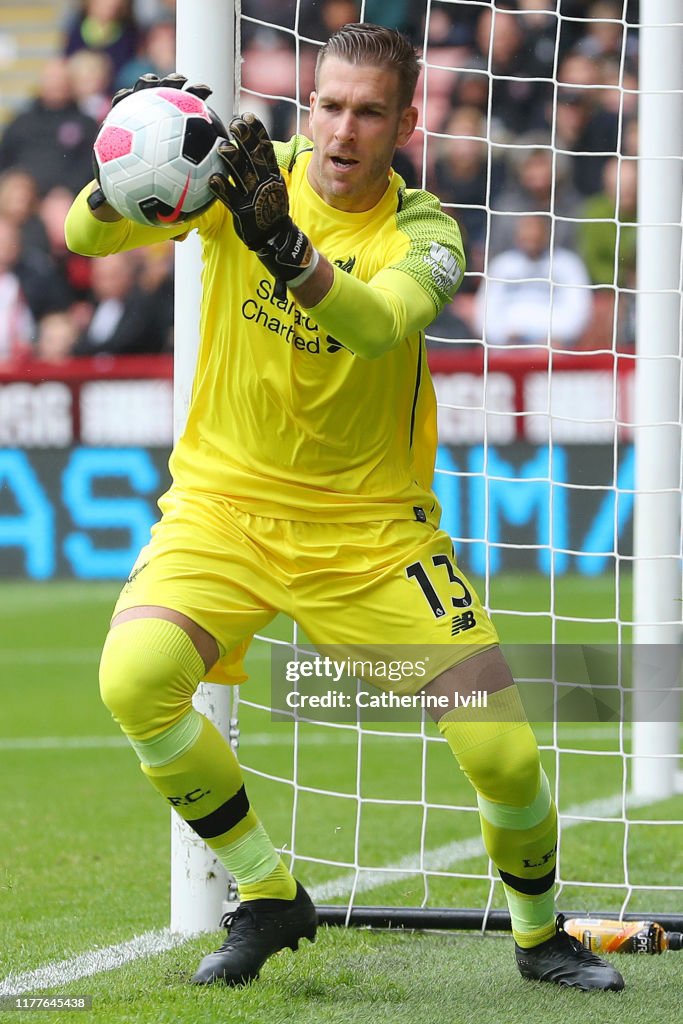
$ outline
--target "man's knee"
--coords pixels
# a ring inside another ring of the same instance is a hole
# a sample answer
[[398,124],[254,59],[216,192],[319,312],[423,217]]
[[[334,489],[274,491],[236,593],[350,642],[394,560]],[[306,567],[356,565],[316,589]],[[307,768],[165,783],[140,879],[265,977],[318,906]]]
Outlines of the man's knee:
[[103,701],[124,732],[132,738],[142,739],[150,737],[174,724],[190,707],[193,694],[204,673],[204,664],[191,640],[179,626],[164,619],[138,618],[122,622],[111,629],[105,642],[100,663],[100,690]]
[[520,807],[528,806],[537,797],[541,776],[540,754],[535,736],[527,720],[516,685],[494,692],[489,700],[488,717],[474,718],[454,712],[447,713],[438,723],[440,731],[449,744],[461,767],[478,793],[489,801]]
[[537,742],[530,725],[523,724],[512,730],[492,736],[478,751],[478,757],[464,759],[471,762],[467,771],[478,793],[489,801],[519,807],[529,806],[537,796],[541,780],[541,763]]

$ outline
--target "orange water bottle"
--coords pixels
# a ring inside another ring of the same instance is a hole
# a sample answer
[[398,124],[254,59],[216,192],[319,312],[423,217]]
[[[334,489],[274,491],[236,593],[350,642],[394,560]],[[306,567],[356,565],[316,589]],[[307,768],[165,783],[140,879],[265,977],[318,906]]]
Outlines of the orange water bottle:
[[607,919],[587,918],[564,919],[564,930],[582,943],[584,947],[595,953],[634,953],[659,954],[669,949],[678,950],[683,949],[683,932],[666,932],[657,922],[644,920],[636,921],[624,921]]

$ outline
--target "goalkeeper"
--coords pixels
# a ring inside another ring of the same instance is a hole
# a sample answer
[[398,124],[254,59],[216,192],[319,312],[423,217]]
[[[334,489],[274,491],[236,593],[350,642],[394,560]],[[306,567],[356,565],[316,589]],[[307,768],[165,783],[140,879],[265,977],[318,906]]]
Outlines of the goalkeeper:
[[[418,115],[412,101],[420,66],[414,48],[398,32],[367,23],[340,28],[320,51],[310,115],[310,136],[272,144],[259,120],[248,114],[234,118],[221,152],[225,171],[211,180],[218,201],[182,230],[198,230],[203,256],[201,339],[187,424],[171,456],[172,487],[159,501],[162,514],[121,592],[100,662],[101,697],[129,740],[149,781],[205,842],[237,881],[241,901],[222,947],[203,958],[192,981],[240,984],[254,979],[270,954],[316,936],[316,914],[311,900],[278,855],[247,797],[238,762],[225,739],[191,704],[200,679],[229,683],[244,680],[240,664],[250,638],[281,611],[296,619],[315,645],[429,645],[427,692],[447,697],[452,705],[437,725],[476,791],[485,845],[503,880],[512,919],[517,963],[523,976],[584,989],[620,989],[621,975],[566,934],[553,909],[557,816],[535,741],[491,622],[457,565],[432,487],[436,448],[436,401],[425,358],[424,332],[463,280],[464,260],[458,227],[428,192],[408,190],[391,167],[393,153],[412,136]],[[148,228],[119,217],[94,181],[77,196],[66,222],[66,241],[72,251],[98,257],[181,235],[178,227]],[[488,711],[474,722],[463,717],[454,695],[488,690]],[[163,84],[187,89],[186,79],[171,75]],[[135,89],[161,83],[146,75]]]

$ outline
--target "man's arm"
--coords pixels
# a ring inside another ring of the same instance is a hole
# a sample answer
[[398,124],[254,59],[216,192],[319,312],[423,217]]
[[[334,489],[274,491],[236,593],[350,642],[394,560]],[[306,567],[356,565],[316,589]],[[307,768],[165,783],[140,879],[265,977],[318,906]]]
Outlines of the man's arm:
[[88,204],[88,196],[98,188],[97,182],[90,182],[76,197],[66,217],[64,230],[67,247],[73,252],[88,256],[104,256],[112,253],[131,250],[142,246],[154,244],[166,239],[181,238],[192,228],[187,223],[181,236],[177,224],[170,228],[140,225],[122,217],[106,202],[93,210]]
[[431,297],[413,278],[399,270],[383,269],[367,284],[332,266],[326,258],[320,255],[318,266],[306,282],[291,291],[298,304],[308,310],[321,328],[358,356],[368,359],[376,358],[396,347],[409,335],[428,326],[438,312]]

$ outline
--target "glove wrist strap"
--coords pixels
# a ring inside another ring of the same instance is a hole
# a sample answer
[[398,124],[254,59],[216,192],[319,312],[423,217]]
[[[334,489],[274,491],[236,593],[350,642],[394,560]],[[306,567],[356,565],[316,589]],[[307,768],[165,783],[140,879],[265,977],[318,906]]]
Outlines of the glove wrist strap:
[[290,279],[287,283],[288,289],[294,289],[304,284],[313,274],[317,268],[320,257],[319,251],[312,247],[312,253],[310,261],[308,265],[300,274],[295,277]]

